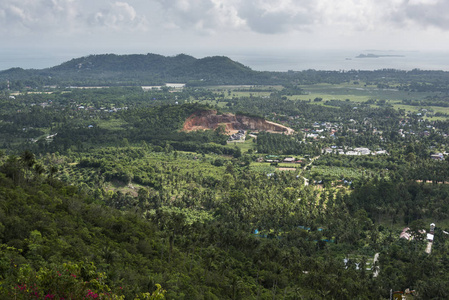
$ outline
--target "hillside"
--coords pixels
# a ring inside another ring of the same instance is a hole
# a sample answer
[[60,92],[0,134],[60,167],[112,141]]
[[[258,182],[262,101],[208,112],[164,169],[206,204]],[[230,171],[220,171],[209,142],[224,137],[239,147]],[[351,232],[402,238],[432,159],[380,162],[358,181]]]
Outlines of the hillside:
[[182,54],[172,57],[167,57],[155,54],[137,55],[125,55],[104,54],[100,55],[91,55],[84,57],[76,58],[49,69],[50,71],[57,72],[83,72],[87,73],[100,72],[124,72],[128,71],[139,72],[144,71],[150,73],[161,73],[166,72],[174,68],[177,68],[192,64],[197,60],[194,57]]
[[[164,299],[134,297],[148,291],[153,292],[157,283],[167,290],[166,299],[255,299],[259,294],[261,299],[298,299],[298,295],[304,295],[308,299],[320,299],[317,290],[326,288],[339,297],[342,289],[348,290],[346,300],[362,293],[367,299],[371,291],[360,289],[370,283],[368,275],[361,276],[354,268],[345,269],[339,266],[341,259],[332,252],[323,252],[315,247],[316,230],[310,233],[296,228],[302,203],[285,199],[280,196],[287,187],[293,185],[302,191],[301,182],[292,174],[285,174],[279,182],[266,176],[258,176],[250,171],[240,172],[240,166],[229,161],[226,167],[213,165],[207,160],[202,161],[187,153],[180,153],[177,157],[161,153],[146,155],[144,149],[110,149],[111,157],[124,158],[121,164],[133,157],[130,152],[138,151],[145,157],[145,161],[136,157],[133,161],[154,170],[150,176],[157,182],[164,182],[164,186],[152,188],[140,187],[137,199],[121,192],[113,193],[99,190],[96,196],[87,195],[82,186],[71,185],[58,181],[52,173],[30,171],[40,164],[30,152],[0,160],[0,295],[0,299],[91,299],[92,293],[100,295],[99,299]],[[251,233],[254,228],[269,228],[276,225],[278,235],[281,230],[277,228],[282,221],[284,240],[257,237]],[[326,284],[338,272],[348,280],[333,286]],[[81,161],[77,168],[86,170],[95,167],[91,159],[89,164]],[[193,199],[188,207],[176,204],[182,199]],[[326,260],[332,269],[319,263],[321,255],[326,255]],[[253,197],[262,190],[270,200]],[[312,191],[303,190],[303,197],[312,200]],[[168,191],[176,187],[176,197],[166,197]],[[272,210],[273,203],[279,203],[276,210]],[[314,280],[318,275],[324,282]],[[345,220],[352,221],[345,215]]]
[[237,84],[263,84],[272,79],[270,73],[258,72],[228,58],[221,56],[207,57],[199,59],[183,54],[175,56],[165,56],[154,54],[140,54],[128,55],[102,54],[76,58],[57,66],[40,70],[26,70],[15,68],[0,72],[0,81],[26,80],[29,86],[57,85],[143,85],[162,84],[168,82],[175,82],[188,83],[192,85]]

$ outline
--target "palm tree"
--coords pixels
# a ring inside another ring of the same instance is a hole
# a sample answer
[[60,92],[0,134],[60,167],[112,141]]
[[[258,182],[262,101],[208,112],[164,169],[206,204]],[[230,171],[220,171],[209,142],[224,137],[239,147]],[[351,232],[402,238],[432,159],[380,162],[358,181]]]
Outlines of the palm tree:
[[45,172],[45,168],[40,164],[35,164],[34,167],[34,171],[36,175],[36,179],[37,178]]
[[50,172],[49,177],[52,178],[53,178],[54,174],[56,174],[58,172],[58,168],[52,165],[50,168]]
[[27,150],[25,150],[20,156],[20,161],[29,169],[36,163],[35,156],[31,151]]
[[19,160],[20,162],[24,167],[25,168],[24,173],[26,179],[27,176],[27,171],[31,169],[36,162],[34,154],[30,151],[29,150],[25,150],[20,156]]
[[22,169],[20,165],[19,159],[14,155],[9,155],[5,163],[1,166],[0,170],[8,177],[12,178],[12,179],[15,184],[19,184],[22,177]]

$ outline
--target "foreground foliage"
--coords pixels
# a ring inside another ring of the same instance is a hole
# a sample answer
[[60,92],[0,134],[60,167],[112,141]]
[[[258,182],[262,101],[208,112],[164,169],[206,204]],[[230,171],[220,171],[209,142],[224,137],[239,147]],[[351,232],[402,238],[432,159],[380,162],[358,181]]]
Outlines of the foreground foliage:
[[[387,227],[375,224],[364,210],[363,201],[357,199],[367,185],[363,185],[357,194],[327,191],[319,192],[312,187],[307,187],[292,173],[277,173],[270,177],[237,164],[222,171],[228,185],[211,186],[205,181],[200,181],[201,173],[190,177],[164,176],[163,189],[139,194],[141,202],[121,203],[116,209],[107,207],[108,198],[95,200],[78,187],[64,184],[46,172],[37,175],[27,168],[34,156],[29,153],[16,162],[16,172],[11,172],[13,158],[4,159],[0,169],[10,173],[0,173],[0,212],[2,252],[0,264],[2,294],[27,299],[34,296],[77,299],[97,296],[106,299],[145,299],[162,295],[160,288],[154,289],[156,284],[161,284],[167,291],[164,296],[170,299],[299,299],[318,299],[327,297],[338,299],[376,299],[387,296],[391,288],[418,288],[422,298],[427,299],[446,292],[444,285],[435,286],[446,280],[446,243],[442,233],[437,235],[432,256],[423,253],[424,241],[407,242],[398,240]],[[172,193],[167,188],[179,184],[178,195],[183,200],[169,205]],[[180,188],[189,182],[196,182],[198,192],[190,193]],[[380,268],[380,276],[374,277],[372,271],[363,267],[367,262],[372,269]],[[195,168],[220,168],[205,161]],[[193,217],[209,210],[215,217]],[[374,266],[372,258],[376,252],[380,252],[380,260]],[[196,205],[184,206],[187,202],[198,198]],[[151,202],[159,196],[162,202]],[[412,267],[417,271],[412,273],[407,270]],[[256,237],[253,229],[258,229],[259,233]],[[182,162],[183,158],[170,158]],[[345,256],[350,262],[344,263]]]

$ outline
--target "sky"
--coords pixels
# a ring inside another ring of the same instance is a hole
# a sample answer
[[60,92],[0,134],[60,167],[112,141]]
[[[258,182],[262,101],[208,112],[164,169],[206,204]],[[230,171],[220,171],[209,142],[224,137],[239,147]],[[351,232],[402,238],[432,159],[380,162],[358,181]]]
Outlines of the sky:
[[99,0],[0,0],[0,52],[28,53],[32,51],[51,54],[62,53],[75,56],[102,53],[154,53],[169,55],[184,53],[196,56],[221,55],[243,51],[263,51],[328,50],[343,50],[348,49],[362,51],[373,49],[381,50],[416,51],[449,51],[449,1],[445,0],[155,0],[125,0],[121,1]]

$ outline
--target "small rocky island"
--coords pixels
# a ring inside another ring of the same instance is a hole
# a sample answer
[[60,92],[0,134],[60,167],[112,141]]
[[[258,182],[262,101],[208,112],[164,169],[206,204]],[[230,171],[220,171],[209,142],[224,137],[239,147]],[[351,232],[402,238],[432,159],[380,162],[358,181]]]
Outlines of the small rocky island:
[[367,54],[359,54],[359,55],[355,57],[358,58],[373,58],[390,57],[406,57],[403,55],[380,55],[369,53]]

